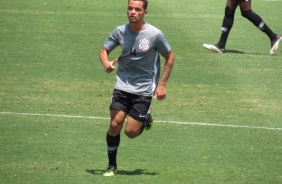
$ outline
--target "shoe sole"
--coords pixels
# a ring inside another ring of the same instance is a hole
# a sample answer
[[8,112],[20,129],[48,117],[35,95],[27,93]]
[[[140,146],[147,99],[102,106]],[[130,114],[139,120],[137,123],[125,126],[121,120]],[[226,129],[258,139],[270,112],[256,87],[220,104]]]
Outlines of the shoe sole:
[[218,53],[221,53],[222,55],[223,52],[215,46],[213,45],[207,44],[203,44],[203,47],[210,51],[214,51]]
[[282,39],[281,35],[280,37],[273,46],[270,51],[270,55],[274,54],[277,49],[278,49],[279,45],[279,43]]
[[111,172],[103,173],[103,176],[114,176],[117,172],[118,171],[115,171]]

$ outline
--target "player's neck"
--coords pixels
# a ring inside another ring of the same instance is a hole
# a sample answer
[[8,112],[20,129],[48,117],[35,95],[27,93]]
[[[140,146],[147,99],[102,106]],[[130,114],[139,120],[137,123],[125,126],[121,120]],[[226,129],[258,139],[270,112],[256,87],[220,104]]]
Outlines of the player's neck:
[[145,22],[141,22],[139,23],[131,23],[129,24],[130,26],[131,31],[135,32],[139,32],[145,28]]

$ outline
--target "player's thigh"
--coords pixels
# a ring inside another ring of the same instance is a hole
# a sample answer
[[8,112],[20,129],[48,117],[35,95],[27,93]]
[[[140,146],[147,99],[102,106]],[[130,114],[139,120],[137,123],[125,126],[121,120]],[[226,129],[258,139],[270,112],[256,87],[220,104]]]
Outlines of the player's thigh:
[[227,5],[226,5],[229,9],[236,10],[236,9],[238,5],[238,0],[227,0]]
[[129,112],[129,116],[138,121],[142,123],[143,123],[147,120],[145,119],[147,115],[150,111],[152,102],[152,97],[150,96],[139,96],[137,95],[132,98],[133,100],[133,104]]
[[132,97],[133,101],[133,104],[130,110],[128,115],[128,119],[126,125],[126,133],[135,134],[139,135],[143,123],[145,123],[147,115],[150,111],[151,106],[152,102],[152,97],[148,97],[144,96],[133,95]]
[[117,109],[113,109],[110,111],[111,121],[111,126],[118,126],[122,125],[127,115],[127,113],[123,111]]
[[127,113],[126,112],[115,109],[113,109],[110,111],[111,117],[110,125],[109,130],[108,132],[110,134],[108,135],[115,136],[117,135],[120,134],[120,132],[123,126],[125,119],[127,115]]
[[110,116],[111,118],[109,132],[110,135],[115,135],[119,134],[123,126],[123,124],[130,108],[131,106],[131,102],[129,94],[125,92],[120,90],[114,89],[111,100],[110,109]]
[[241,0],[239,3],[240,8],[241,12],[247,11],[251,10],[251,1]]

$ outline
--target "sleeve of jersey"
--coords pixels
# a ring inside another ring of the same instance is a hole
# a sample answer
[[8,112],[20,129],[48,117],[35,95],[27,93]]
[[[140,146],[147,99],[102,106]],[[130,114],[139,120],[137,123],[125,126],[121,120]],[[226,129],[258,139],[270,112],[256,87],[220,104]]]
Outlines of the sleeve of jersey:
[[104,47],[109,51],[115,50],[114,49],[119,45],[118,34],[119,32],[117,27],[116,29],[112,30],[114,31],[112,32],[104,43]]
[[157,49],[160,54],[164,54],[168,53],[171,49],[171,47],[168,42],[163,33],[161,31],[160,34],[159,33],[158,38]]

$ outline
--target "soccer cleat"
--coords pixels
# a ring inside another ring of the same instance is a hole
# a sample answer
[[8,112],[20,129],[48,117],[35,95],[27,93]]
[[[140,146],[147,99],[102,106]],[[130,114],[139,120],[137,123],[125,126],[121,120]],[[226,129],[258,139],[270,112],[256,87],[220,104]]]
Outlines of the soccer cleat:
[[271,46],[270,53],[271,55],[275,53],[275,52],[278,48],[280,40],[282,40],[282,39],[281,35],[277,34],[277,38],[276,39],[271,41]]
[[146,121],[145,130],[147,131],[151,129],[153,124],[153,120],[151,114],[148,114],[146,117]]
[[110,166],[112,165],[108,166],[107,170],[105,172],[104,170],[103,176],[114,176],[117,172],[117,167],[115,166]]
[[203,47],[210,51],[213,51],[219,53],[224,53],[225,51],[225,49],[221,48],[216,44],[215,45],[209,44],[203,44]]

